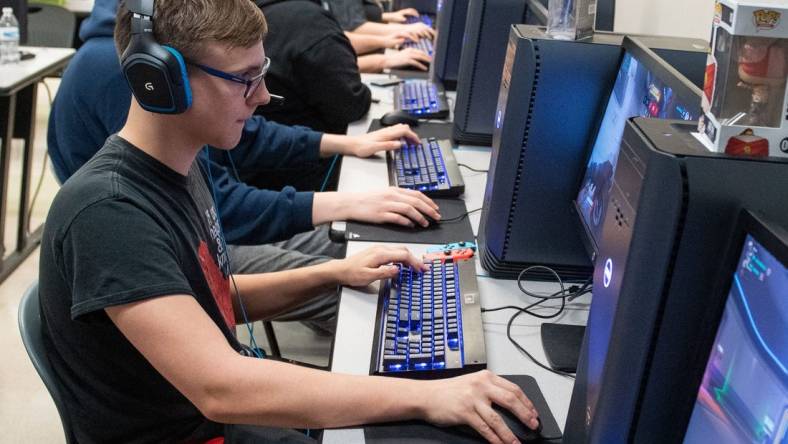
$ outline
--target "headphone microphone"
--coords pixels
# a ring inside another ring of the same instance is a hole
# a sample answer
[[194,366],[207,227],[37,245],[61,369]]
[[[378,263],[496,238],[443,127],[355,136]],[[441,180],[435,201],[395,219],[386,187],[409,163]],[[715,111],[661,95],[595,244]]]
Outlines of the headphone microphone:
[[285,101],[285,97],[280,95],[272,94],[269,93],[270,98],[270,102],[266,105],[273,106],[280,106],[284,105]]

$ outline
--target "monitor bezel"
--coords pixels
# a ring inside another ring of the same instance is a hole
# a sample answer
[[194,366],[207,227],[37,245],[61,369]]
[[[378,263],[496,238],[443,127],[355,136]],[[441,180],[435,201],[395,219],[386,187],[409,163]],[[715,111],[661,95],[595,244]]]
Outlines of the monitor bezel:
[[[702,95],[702,91],[660,56],[646,46],[635,36],[628,35],[623,38],[618,73],[627,52],[633,56],[637,61],[671,89],[676,97],[682,98],[684,103],[690,103],[686,99],[692,97],[696,98],[699,109]],[[593,136],[588,139],[584,163],[586,167],[576,179],[576,188],[577,192],[571,203],[571,207],[576,216],[581,232],[581,240],[593,263],[599,250],[599,246],[583,216],[577,200],[577,196],[583,183],[588,166],[588,162],[592,155],[596,139],[607,111],[607,107],[615,87],[615,81],[613,81],[608,93],[600,106],[600,111],[594,126]]]
[[784,266],[788,268],[788,227],[782,227],[753,212],[746,209],[742,209],[732,235],[726,248],[721,272],[713,290],[713,297],[709,301],[709,316],[703,321],[703,326],[698,341],[696,360],[690,363],[688,374],[689,380],[687,388],[686,398],[682,404],[676,407],[681,409],[680,417],[682,422],[676,425],[686,435],[699,390],[719,327],[720,322],[723,316],[727,303],[734,276],[737,271],[742,252],[748,235],[761,245]]

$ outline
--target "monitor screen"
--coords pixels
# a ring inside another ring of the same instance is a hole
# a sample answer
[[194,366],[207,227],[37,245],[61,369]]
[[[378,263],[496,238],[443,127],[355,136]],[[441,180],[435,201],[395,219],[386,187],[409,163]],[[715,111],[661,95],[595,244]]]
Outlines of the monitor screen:
[[724,310],[708,360],[684,440],[685,443],[784,443],[788,442],[788,323],[788,268],[752,236],[747,235],[728,294]]
[[684,89],[679,79],[671,78],[672,74],[665,70],[661,78],[650,65],[656,66],[664,62],[649,51],[641,52],[636,56],[629,48],[625,51],[613,88],[594,142],[592,151],[578,195],[575,203],[595,250],[598,245],[601,234],[601,228],[618,158],[618,153],[625,124],[628,119],[634,117],[650,117],[670,119],[696,120],[701,116],[700,97],[693,92],[678,93],[677,88]]

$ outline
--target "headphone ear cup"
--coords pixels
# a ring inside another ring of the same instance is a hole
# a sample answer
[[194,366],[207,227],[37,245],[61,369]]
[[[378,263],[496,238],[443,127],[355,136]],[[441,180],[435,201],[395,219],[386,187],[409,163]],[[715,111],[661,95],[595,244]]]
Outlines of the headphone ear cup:
[[166,114],[178,114],[187,110],[191,105],[192,97],[184,60],[181,54],[173,48],[159,45],[148,36],[134,36],[122,58],[122,70],[135,98],[142,108],[150,112]]

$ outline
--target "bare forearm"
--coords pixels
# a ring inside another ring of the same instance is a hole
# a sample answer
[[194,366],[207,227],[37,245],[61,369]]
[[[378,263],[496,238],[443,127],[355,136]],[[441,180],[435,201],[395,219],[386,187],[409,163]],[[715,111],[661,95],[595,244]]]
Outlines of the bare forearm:
[[371,54],[358,57],[357,62],[360,73],[378,73],[382,72],[385,67],[385,56],[382,54]]
[[[329,261],[321,264],[289,270],[269,273],[234,276],[235,282],[242,297],[245,311],[250,320],[256,320],[269,318],[298,306],[311,298],[339,285],[339,270],[337,261]],[[235,313],[240,315],[242,311],[236,306]],[[238,300],[235,296],[233,300],[234,305],[238,304]]]
[[328,222],[348,220],[350,217],[349,199],[344,198],[342,193],[334,192],[321,192],[314,194],[312,215],[313,225],[317,226]]
[[401,30],[401,25],[390,24],[367,21],[352,31],[355,33],[363,34],[380,35],[387,35],[397,31]]
[[226,367],[239,369],[228,376],[228,381],[217,396],[218,416],[211,419],[227,423],[255,424],[279,427],[328,428],[386,421],[424,418],[422,407],[426,404],[428,383],[394,378],[343,375],[313,370],[272,361],[239,357],[245,364]]
[[385,38],[377,35],[364,34],[360,34],[353,32],[345,32],[346,35],[349,39],[354,50],[357,55],[363,55],[386,47],[386,43]]
[[336,154],[345,155],[352,154],[348,151],[351,144],[350,136],[324,133],[321,139],[319,150],[321,157],[329,157]]

